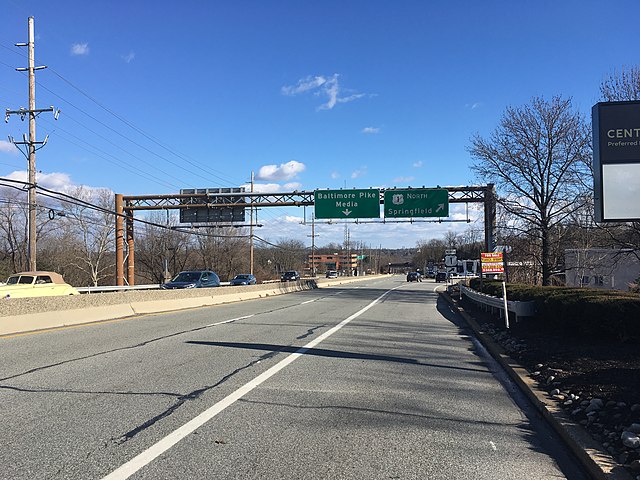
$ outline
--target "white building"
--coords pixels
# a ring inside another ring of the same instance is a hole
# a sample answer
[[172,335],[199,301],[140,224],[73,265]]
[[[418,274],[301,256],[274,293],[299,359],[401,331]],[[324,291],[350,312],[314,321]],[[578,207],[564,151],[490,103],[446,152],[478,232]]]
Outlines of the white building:
[[609,289],[627,291],[631,283],[635,282],[640,276],[640,261],[638,257],[639,253],[629,249],[602,249],[593,248],[589,249],[571,249],[565,250],[566,286]]

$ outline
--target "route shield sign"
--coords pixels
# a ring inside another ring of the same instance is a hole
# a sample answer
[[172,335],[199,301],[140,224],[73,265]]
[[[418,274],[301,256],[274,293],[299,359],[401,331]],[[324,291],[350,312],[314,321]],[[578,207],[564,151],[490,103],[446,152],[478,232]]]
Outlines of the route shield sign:
[[394,189],[384,191],[384,218],[422,217],[447,217],[449,213],[448,189]]
[[318,190],[314,191],[314,202],[315,218],[321,219],[380,218],[380,193],[379,189],[354,189],[352,190]]

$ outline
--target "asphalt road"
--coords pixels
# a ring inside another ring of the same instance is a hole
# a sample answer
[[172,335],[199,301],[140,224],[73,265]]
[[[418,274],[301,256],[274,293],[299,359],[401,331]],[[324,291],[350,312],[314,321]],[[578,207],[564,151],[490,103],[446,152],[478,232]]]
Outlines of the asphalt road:
[[169,479],[180,478],[209,479],[531,479],[587,479],[562,445],[468,332],[462,322],[434,292],[437,283],[406,283],[404,277],[394,276],[350,285],[295,293],[260,300],[133,318],[0,339],[0,477],[10,479]]

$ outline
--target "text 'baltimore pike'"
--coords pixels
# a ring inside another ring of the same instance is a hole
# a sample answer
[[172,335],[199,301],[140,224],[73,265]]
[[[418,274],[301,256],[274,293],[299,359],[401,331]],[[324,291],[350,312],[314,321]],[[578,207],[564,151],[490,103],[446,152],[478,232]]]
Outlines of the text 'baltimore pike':
[[336,207],[358,207],[358,200],[373,199],[379,199],[379,194],[377,190],[376,191],[342,192],[317,192],[317,200],[335,200]]

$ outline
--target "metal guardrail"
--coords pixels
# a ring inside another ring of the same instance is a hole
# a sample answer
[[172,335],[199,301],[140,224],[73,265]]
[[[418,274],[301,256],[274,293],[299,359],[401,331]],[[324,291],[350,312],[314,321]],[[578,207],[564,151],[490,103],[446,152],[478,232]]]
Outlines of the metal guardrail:
[[[504,302],[503,298],[499,298],[478,292],[470,288],[460,285],[460,293],[476,303],[489,307],[493,310],[498,309],[504,316]],[[515,322],[517,323],[519,317],[528,317],[535,316],[535,302],[531,301],[507,301],[507,311],[515,313]]]

